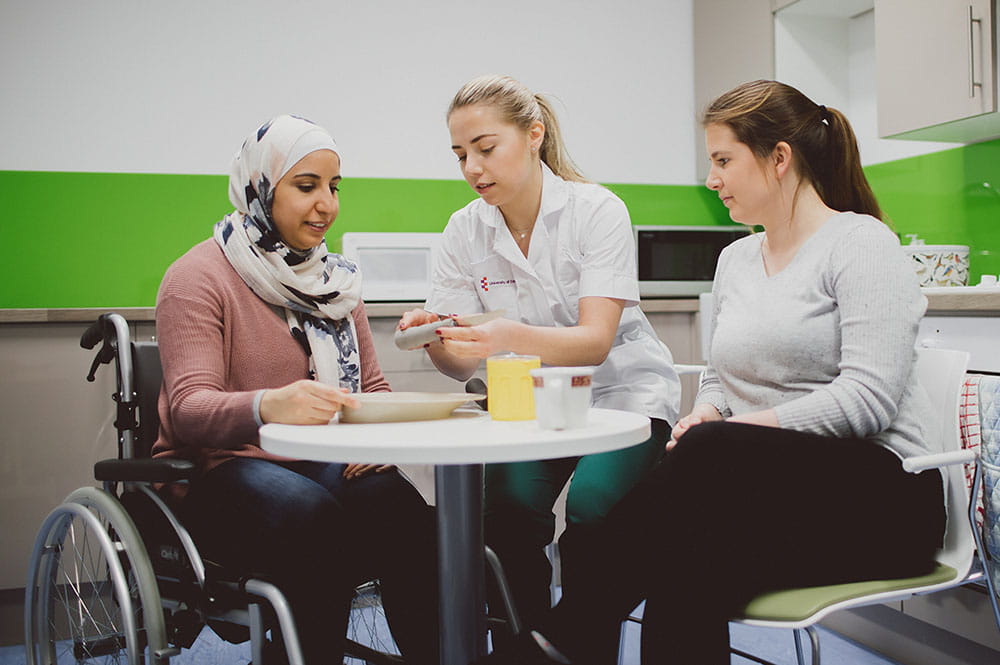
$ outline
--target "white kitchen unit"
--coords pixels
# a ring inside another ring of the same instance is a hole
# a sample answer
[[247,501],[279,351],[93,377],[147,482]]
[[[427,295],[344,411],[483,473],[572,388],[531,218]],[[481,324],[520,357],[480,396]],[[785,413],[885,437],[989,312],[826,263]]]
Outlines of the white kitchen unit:
[[875,15],[875,0],[796,0],[773,6],[775,79],[795,87],[818,103],[838,109],[849,118],[857,138],[863,165],[875,164],[957,147],[959,143],[881,139],[878,123],[878,110],[881,100],[877,98]]
[[878,135],[942,141],[971,142],[1000,137],[1000,116],[996,99],[998,79],[996,0],[875,0],[875,38],[877,73]]
[[930,313],[923,319],[918,336],[918,346],[930,348],[950,348],[966,350],[971,354],[969,367],[970,371],[987,373],[1000,373],[1000,318],[938,313]]
[[694,111],[691,115],[696,159],[696,177],[703,182],[709,171],[709,161],[705,153],[704,134],[700,121],[701,114],[710,102],[723,93],[746,81],[774,78],[773,27],[773,0],[698,0],[692,2],[694,39]]
[[929,299],[929,310],[921,323],[916,345],[931,348],[948,348],[968,351],[971,355],[969,366],[969,372],[1000,373],[1000,317],[995,310],[1000,309],[1000,286],[973,286],[969,287],[933,287],[921,289]]

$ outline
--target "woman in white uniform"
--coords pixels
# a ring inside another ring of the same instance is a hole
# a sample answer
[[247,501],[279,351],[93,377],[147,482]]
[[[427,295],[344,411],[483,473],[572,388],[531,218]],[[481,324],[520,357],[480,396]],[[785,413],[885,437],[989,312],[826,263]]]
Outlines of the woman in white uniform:
[[[442,328],[426,351],[440,371],[458,380],[468,380],[484,358],[502,351],[538,355],[544,365],[597,367],[593,379],[593,406],[638,412],[652,418],[652,438],[627,450],[574,458],[486,466],[486,541],[501,557],[519,610],[527,622],[549,606],[550,566],[543,549],[554,537],[553,503],[572,474],[568,495],[566,535],[560,540],[563,586],[572,586],[576,556],[572,544],[590,526],[600,521],[614,504],[662,454],[679,409],[680,384],[669,353],[639,308],[633,234],[625,204],[604,187],[586,181],[568,158],[555,117],[547,101],[508,76],[485,76],[470,81],[455,95],[447,115],[453,148],[464,176],[480,197],[452,215],[446,228],[434,275],[434,288],[424,308],[405,313],[399,328],[429,323],[451,314],[462,315],[504,309],[505,317],[478,326]],[[617,635],[607,636],[607,659],[613,662]]]

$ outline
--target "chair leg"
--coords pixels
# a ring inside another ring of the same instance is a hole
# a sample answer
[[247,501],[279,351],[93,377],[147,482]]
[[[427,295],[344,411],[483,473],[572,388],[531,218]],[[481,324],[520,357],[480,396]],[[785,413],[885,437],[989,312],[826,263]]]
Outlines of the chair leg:
[[264,659],[263,648],[266,638],[260,603],[250,603],[248,607],[251,643],[251,662],[266,665],[268,665]]
[[556,542],[551,542],[545,548],[546,555],[552,566],[553,574],[550,583],[550,604],[554,606],[558,602],[560,593],[556,590],[561,584],[561,569],[560,571],[561,562],[559,556]]
[[807,630],[809,633],[812,641],[813,657],[813,665],[820,665],[820,649],[819,634],[815,627],[811,626]]
[[519,615],[516,609],[512,593],[509,587],[506,576],[499,558],[492,549],[487,546],[484,549],[485,558],[494,576],[496,582],[506,610],[510,628],[513,635],[518,635],[521,631],[522,627]]
[[289,605],[283,594],[272,584],[254,579],[245,581],[244,586],[246,591],[267,601],[274,612],[285,647],[289,665],[303,665],[304,661],[297,634]]
[[[820,665],[820,648],[819,633],[814,626],[808,626],[803,629],[809,635],[811,643],[811,665]],[[800,631],[795,629],[796,643],[796,649],[799,665],[804,665],[800,639]]]
[[627,620],[621,622],[620,629],[620,634],[618,654],[617,665],[624,665],[626,632],[627,626]]
[[[811,665],[819,665],[820,654],[819,651],[819,637],[817,631],[811,626],[801,629],[792,629],[796,656],[797,665],[806,665],[805,654],[803,648],[801,634],[803,630],[810,635],[812,649],[811,654],[812,656]],[[729,651],[733,654],[745,659],[764,665],[777,665],[763,658],[743,651],[731,646]]]
[[798,665],[805,665],[801,636],[801,629],[793,629],[794,643],[796,655],[796,661]]

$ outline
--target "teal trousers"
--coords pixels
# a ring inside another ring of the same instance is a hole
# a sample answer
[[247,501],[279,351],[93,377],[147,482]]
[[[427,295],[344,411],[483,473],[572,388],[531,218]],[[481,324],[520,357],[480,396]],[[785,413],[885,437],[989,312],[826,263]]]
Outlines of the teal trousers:
[[[571,478],[566,507],[566,530],[587,529],[601,522],[610,510],[662,456],[671,428],[664,420],[652,419],[652,435],[646,441],[626,449],[580,457],[489,465],[485,469],[485,499],[484,522],[486,542],[498,555],[505,571],[518,612],[525,623],[531,625],[533,619],[550,607],[550,583],[553,571],[544,550],[553,540],[556,528],[553,507],[566,482]],[[576,553],[563,547],[560,539],[561,578],[564,589],[573,584]],[[488,589],[492,616],[504,615],[495,584],[490,580]],[[618,645],[615,641],[609,648],[613,649]]]

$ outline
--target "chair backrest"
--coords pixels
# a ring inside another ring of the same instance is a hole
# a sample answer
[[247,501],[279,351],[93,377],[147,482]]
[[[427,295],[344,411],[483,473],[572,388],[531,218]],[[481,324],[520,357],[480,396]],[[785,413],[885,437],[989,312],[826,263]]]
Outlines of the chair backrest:
[[151,449],[158,436],[159,425],[158,408],[158,399],[163,380],[162,368],[157,343],[153,341],[137,341],[131,343],[133,364],[133,389],[136,394],[138,403],[138,427],[134,439],[134,457],[139,458],[147,458],[151,456]]
[[[954,452],[962,449],[959,415],[960,401],[964,386],[969,357],[968,352],[945,349],[917,348],[916,370],[918,382],[930,396],[933,411],[938,418],[930,425],[926,434],[932,452]],[[945,495],[948,507],[948,519],[944,544],[938,555],[938,561],[956,569],[964,576],[972,567],[975,545],[967,516],[969,505],[969,494],[966,484],[963,465],[955,464],[942,468],[946,480]]]
[[710,345],[712,337],[713,329],[714,294],[711,292],[699,293],[699,337],[701,349],[701,359],[707,362],[709,358]]

